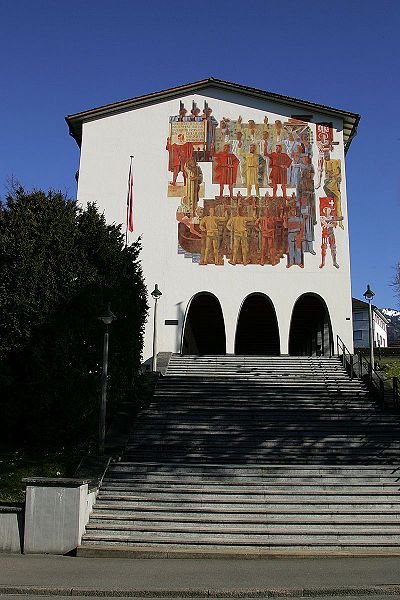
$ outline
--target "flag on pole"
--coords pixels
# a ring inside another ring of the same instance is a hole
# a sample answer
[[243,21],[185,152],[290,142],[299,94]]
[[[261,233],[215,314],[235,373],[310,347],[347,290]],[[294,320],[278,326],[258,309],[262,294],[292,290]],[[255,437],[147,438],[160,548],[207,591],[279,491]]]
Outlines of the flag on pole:
[[132,156],[131,161],[129,173],[128,183],[127,206],[126,222],[127,230],[133,233],[134,228],[133,217],[133,213],[134,191],[134,181],[132,165]]

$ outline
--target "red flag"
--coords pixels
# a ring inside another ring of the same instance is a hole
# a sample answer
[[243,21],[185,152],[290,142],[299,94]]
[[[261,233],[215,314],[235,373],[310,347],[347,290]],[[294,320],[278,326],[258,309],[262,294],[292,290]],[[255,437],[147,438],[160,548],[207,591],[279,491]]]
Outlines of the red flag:
[[133,220],[133,212],[134,190],[134,180],[132,166],[131,162],[129,173],[128,183],[127,206],[127,213],[126,217],[127,229],[132,233],[134,229]]

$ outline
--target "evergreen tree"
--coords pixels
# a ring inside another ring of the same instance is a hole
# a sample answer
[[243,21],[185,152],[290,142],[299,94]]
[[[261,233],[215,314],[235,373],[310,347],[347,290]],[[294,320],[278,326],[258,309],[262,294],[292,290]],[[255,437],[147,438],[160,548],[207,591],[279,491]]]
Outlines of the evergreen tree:
[[2,425],[2,435],[17,435],[21,441],[61,441],[78,439],[96,431],[104,326],[98,319],[109,301],[117,318],[110,328],[109,395],[111,410],[113,404],[132,395],[141,357],[143,334],[147,311],[146,293],[139,261],[140,242],[124,247],[124,237],[119,226],[109,225],[93,203],[83,209],[60,193],[36,191],[28,193],[19,187],[0,206],[0,421]]

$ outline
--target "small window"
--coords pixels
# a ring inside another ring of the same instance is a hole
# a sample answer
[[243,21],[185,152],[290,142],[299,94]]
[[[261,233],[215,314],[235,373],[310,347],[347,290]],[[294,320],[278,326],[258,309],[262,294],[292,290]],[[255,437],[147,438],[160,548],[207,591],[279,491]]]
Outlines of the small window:
[[361,330],[355,330],[354,333],[354,340],[362,340],[363,338],[363,331]]

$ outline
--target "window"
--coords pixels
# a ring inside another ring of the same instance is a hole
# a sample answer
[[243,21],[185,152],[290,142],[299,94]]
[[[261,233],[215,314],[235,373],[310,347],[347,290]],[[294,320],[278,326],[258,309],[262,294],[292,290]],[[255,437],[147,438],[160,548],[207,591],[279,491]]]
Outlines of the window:
[[354,340],[362,340],[363,338],[363,331],[361,330],[355,330],[354,333]]
[[358,312],[354,312],[353,317],[354,321],[361,321],[368,320],[368,317],[366,312],[362,311],[356,311]]

